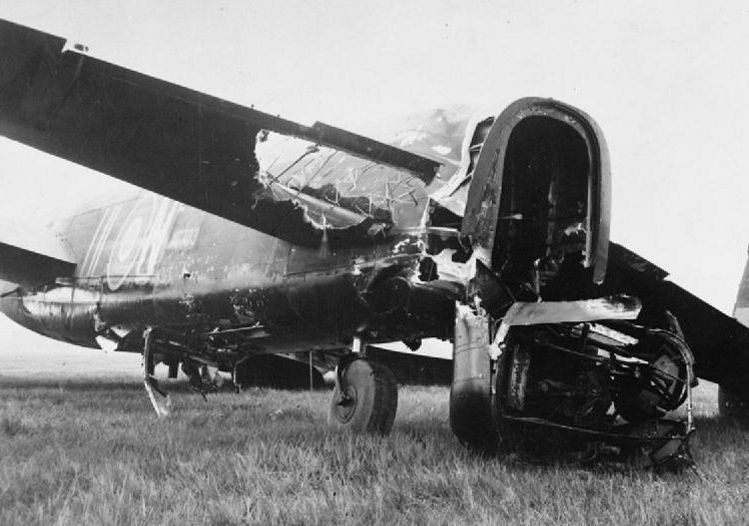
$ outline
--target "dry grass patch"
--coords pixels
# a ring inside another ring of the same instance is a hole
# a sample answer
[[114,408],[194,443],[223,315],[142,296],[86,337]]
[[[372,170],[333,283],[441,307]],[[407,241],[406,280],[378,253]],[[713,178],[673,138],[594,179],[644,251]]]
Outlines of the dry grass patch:
[[208,403],[172,384],[176,413],[163,420],[156,419],[137,379],[31,381],[4,377],[0,382],[0,524],[378,524],[710,524],[742,524],[749,511],[749,452],[745,446],[747,429],[715,416],[715,387],[702,387],[697,405],[699,430],[692,444],[703,477],[692,474],[656,476],[646,472],[581,469],[571,465],[531,466],[510,458],[480,458],[461,447],[448,429],[447,388],[402,388],[394,433],[385,439],[337,434],[325,426],[330,393],[287,392],[257,389],[238,395],[227,393],[210,397]]

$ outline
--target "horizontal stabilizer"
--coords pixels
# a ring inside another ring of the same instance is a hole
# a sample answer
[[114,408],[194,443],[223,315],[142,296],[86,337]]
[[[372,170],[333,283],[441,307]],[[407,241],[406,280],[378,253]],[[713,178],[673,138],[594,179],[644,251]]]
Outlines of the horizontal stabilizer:
[[53,282],[58,277],[72,277],[77,266],[65,249],[64,244],[51,232],[45,229],[41,230],[26,226],[22,227],[0,219],[0,280],[8,281],[26,288],[33,288]]
[[[434,161],[398,148],[320,123],[306,126],[157,79],[91,57],[68,47],[62,38],[0,20],[0,135],[155,192],[293,243],[316,246],[322,241],[322,231],[310,222],[301,207],[292,200],[274,200],[258,173],[260,168],[255,150],[256,143],[265,141],[270,132],[310,141],[312,149],[320,145],[413,175],[427,183],[431,181],[440,165]],[[383,230],[372,227],[376,220],[362,215],[358,222],[327,237],[331,246],[372,243],[367,234]]]
[[745,325],[749,327],[749,259],[748,259],[740,282],[733,313],[736,318]]

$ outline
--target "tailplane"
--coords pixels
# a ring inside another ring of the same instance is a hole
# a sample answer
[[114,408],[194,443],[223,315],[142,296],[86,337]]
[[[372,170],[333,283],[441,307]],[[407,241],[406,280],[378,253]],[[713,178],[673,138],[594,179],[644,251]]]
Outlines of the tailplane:
[[52,232],[46,229],[36,230],[28,225],[19,225],[4,219],[0,219],[0,280],[31,289],[53,282],[56,278],[73,276],[76,266],[74,259],[62,240]]
[[[727,386],[725,382],[721,382],[719,392],[719,408],[722,415],[734,417],[744,420],[749,419],[749,385],[749,378],[740,378],[733,385]],[[733,312],[734,318],[743,325],[749,327],[749,259],[748,257],[739,286]]]
[[743,324],[749,327],[749,259],[748,257],[744,270],[742,278],[740,282],[733,314],[736,319]]

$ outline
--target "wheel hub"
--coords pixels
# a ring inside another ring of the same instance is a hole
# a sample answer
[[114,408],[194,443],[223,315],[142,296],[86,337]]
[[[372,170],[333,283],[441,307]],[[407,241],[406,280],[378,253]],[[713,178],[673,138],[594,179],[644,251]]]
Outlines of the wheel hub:
[[342,388],[339,401],[335,405],[336,418],[342,423],[347,423],[352,419],[356,411],[357,401],[357,391],[355,387],[351,385],[348,385]]

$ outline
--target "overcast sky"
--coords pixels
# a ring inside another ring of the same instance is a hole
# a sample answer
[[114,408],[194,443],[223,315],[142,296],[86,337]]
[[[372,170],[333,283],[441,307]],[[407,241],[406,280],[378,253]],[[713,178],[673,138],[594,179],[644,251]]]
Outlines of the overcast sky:
[[[619,2],[555,1],[541,2],[411,1],[375,2],[337,1],[301,2],[265,1],[79,1],[1,0],[0,17],[88,44],[92,56],[307,124],[317,119],[339,126],[454,102],[478,104],[498,112],[521,96],[550,96],[577,106],[597,120],[607,137],[612,163],[613,193],[612,237],[670,271],[674,280],[725,311],[731,310],[749,242],[747,199],[749,195],[749,59],[749,4],[742,2]],[[107,178],[0,138],[2,214],[40,222],[90,196],[117,186]]]

